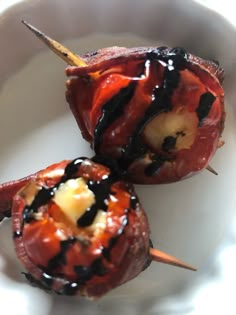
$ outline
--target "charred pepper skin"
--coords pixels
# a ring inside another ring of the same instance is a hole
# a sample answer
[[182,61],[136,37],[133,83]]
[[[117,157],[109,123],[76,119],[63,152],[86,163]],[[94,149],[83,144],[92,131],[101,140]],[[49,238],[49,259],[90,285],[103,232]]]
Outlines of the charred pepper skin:
[[[13,238],[17,255],[27,270],[27,278],[36,285],[48,290],[53,290],[59,294],[70,295],[80,295],[93,298],[100,297],[112,289],[124,283],[137,276],[151,261],[149,250],[149,228],[146,216],[135,193],[132,185],[120,180],[117,172],[111,172],[110,168],[86,158],[79,158],[73,161],[63,161],[37,173],[13,198],[12,213]],[[80,210],[74,207],[75,198],[79,198]]]
[[220,146],[225,117],[224,104],[224,92],[222,86],[224,71],[214,61],[207,61],[188,53],[182,48],[153,47],[149,48],[132,48],[112,47],[103,49],[81,56],[87,65],[82,67],[67,67],[66,74],[72,78],[67,81],[66,98],[84,137],[91,145],[97,154],[117,160],[119,165],[126,173],[127,179],[133,183],[146,184],[155,184],[175,182],[195,174],[207,167],[216,150]]

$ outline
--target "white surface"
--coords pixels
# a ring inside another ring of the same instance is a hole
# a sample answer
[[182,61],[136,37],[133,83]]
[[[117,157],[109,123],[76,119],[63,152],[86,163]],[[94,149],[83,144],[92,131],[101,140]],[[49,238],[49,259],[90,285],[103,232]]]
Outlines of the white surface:
[[14,5],[18,3],[18,2],[22,2],[22,0],[2,0],[0,4],[0,13],[2,13],[9,8]]
[[[211,164],[219,172],[219,176],[215,177],[207,172],[183,182],[166,186],[150,187],[136,187],[151,222],[152,238],[156,246],[198,267],[199,271],[195,273],[153,263],[151,267],[134,280],[116,290],[100,301],[92,302],[65,297],[51,296],[28,285],[21,274],[22,268],[15,256],[11,238],[10,223],[5,220],[0,229],[0,304],[8,307],[7,314],[15,315],[19,309],[21,315],[42,314],[46,315],[77,314],[115,314],[206,315],[236,315],[236,307],[234,299],[236,273],[234,269],[236,260],[235,167],[236,143],[235,135],[236,127],[236,115],[234,106],[236,77],[235,29],[214,12],[197,5],[190,1],[126,1],[122,0],[102,1],[43,1],[26,1],[26,5],[16,5],[0,17],[0,36],[2,43],[0,67],[1,76],[0,81],[0,144],[1,148],[0,165],[0,182],[20,177],[64,158],[72,158],[82,155],[93,155],[88,146],[82,139],[72,116],[64,99],[64,65],[47,51],[36,55],[43,46],[18,22],[22,19],[26,19],[59,40],[78,38],[65,43],[75,51],[88,50],[110,45],[145,45],[149,42],[153,43],[183,46],[197,54],[220,60],[227,73],[225,85],[227,98],[227,122],[224,137],[226,144],[217,154]],[[85,36],[95,31],[110,33],[127,32],[144,36],[145,40],[133,35],[108,35]]]

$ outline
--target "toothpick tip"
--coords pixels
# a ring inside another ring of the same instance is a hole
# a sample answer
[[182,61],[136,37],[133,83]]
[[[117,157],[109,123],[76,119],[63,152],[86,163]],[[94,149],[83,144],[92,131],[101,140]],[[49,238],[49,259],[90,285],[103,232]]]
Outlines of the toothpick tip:
[[21,20],[22,23],[28,27],[32,26],[25,20]]
[[68,64],[72,66],[83,67],[87,66],[86,62],[79,56],[75,54],[58,42],[51,38],[35,27],[24,20],[22,20],[22,23],[31,31],[42,41],[55,53]]
[[151,256],[153,261],[159,262],[175,266],[193,271],[197,271],[198,270],[194,267],[180,260],[175,257],[168,254],[157,249],[151,248],[150,249],[150,254]]
[[209,164],[206,168],[206,170],[207,170],[213,174],[217,176],[218,174]]

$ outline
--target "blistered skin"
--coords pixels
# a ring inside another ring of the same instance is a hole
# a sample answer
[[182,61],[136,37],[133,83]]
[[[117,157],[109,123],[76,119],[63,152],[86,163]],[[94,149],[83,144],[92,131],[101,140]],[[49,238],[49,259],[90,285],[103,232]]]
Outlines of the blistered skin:
[[36,177],[20,190],[13,200],[12,215],[14,241],[17,254],[27,271],[27,277],[37,285],[49,290],[53,290],[60,294],[71,295],[81,295],[89,297],[99,297],[116,287],[135,277],[150,263],[149,248],[149,228],[146,216],[131,185],[119,180],[118,176],[107,167],[86,158],[82,158],[72,161],[63,161],[38,173]]
[[216,63],[199,58],[187,53],[183,49],[155,48],[136,48],[132,49],[113,47],[82,56],[88,65],[84,67],[70,67],[66,69],[67,76],[74,76],[67,83],[67,99],[80,128],[83,136],[92,146],[97,154],[107,156],[118,161],[119,166],[126,171],[128,179],[135,183],[148,184],[167,183],[177,181],[195,174],[207,167],[217,148],[221,142],[220,138],[223,130],[225,117],[224,106],[224,92],[221,85],[224,75],[223,71]]

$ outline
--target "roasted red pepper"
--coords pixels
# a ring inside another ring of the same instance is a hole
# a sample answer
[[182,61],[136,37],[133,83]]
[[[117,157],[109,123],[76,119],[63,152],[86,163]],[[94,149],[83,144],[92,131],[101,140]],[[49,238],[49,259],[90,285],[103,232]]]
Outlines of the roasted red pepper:
[[47,289],[52,289],[59,293],[68,295],[77,294],[90,297],[98,297],[115,287],[131,279],[141,272],[151,261],[149,253],[149,230],[146,216],[131,185],[119,180],[115,173],[111,173],[109,168],[85,158],[80,158],[70,162],[66,161],[52,166],[40,173],[22,189],[16,195],[13,200],[12,215],[14,239],[17,254],[33,279]]
[[[171,256],[150,247],[148,221],[132,185],[120,179],[120,173],[116,166],[109,161],[96,157],[92,160],[85,158],[79,158],[72,161],[62,161],[21,180],[0,185],[0,199],[5,200],[4,206],[9,205],[13,209],[0,208],[2,217],[7,213],[12,215],[13,238],[17,255],[26,269],[26,278],[33,284],[47,290],[52,290],[60,294],[71,295],[80,295],[90,297],[100,297],[112,289],[134,278],[154,260],[194,270],[195,269]],[[7,194],[5,187],[8,187]]]
[[121,167],[127,171],[128,180],[136,183],[150,184],[174,182],[194,174],[207,167],[219,144],[225,117],[223,102],[224,93],[221,84],[223,80],[223,70],[214,62],[201,59],[190,54],[179,48],[170,49],[165,47],[155,48],[123,48],[114,47],[99,50],[81,57],[88,66],[78,67],[70,67],[66,68],[66,75],[74,77],[67,82],[67,100],[82,132],[84,138],[89,141],[97,154],[116,159]]
[[224,77],[224,72],[215,61],[207,61],[188,53],[183,48],[153,47],[130,48],[118,47],[105,48],[80,56],[76,55],[24,21],[22,22],[57,54],[71,66],[66,69],[66,74],[72,78],[67,81],[67,89],[66,96],[83,136],[91,145],[97,155],[106,156],[117,161],[121,169],[125,171],[129,181],[142,184],[153,184],[174,182],[190,176],[205,168],[213,171],[209,164],[217,148],[223,143],[220,139],[223,130],[225,117],[224,104],[224,92],[221,85]]

